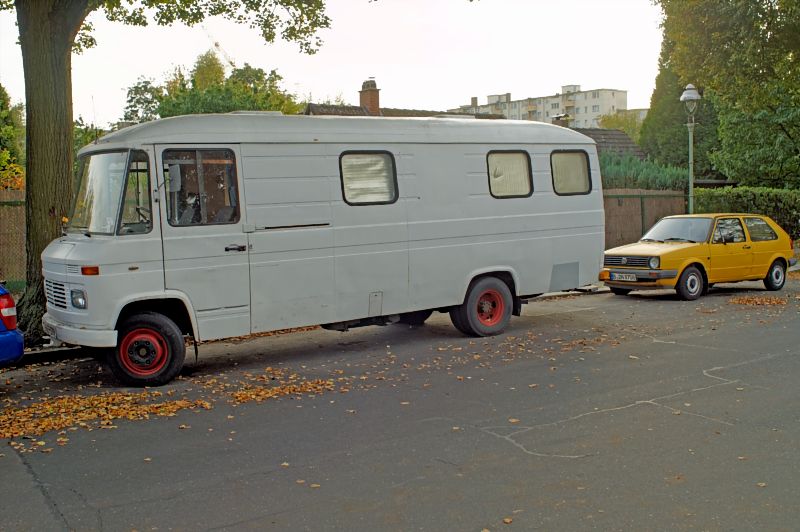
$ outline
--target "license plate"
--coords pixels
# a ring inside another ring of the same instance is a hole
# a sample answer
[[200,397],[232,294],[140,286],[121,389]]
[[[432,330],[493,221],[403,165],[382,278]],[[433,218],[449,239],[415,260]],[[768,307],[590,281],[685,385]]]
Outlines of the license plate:
[[634,282],[638,279],[635,274],[623,273],[611,273],[610,277],[612,281],[629,281]]

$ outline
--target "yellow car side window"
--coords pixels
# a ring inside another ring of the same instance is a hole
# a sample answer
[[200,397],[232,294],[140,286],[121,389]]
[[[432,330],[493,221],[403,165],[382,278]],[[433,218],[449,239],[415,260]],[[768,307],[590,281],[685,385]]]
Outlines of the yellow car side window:
[[778,236],[768,224],[767,222],[759,218],[745,218],[745,224],[751,239],[753,242],[764,241],[777,240]]
[[742,224],[738,218],[724,218],[718,220],[714,233],[712,243],[716,244],[727,243],[736,243],[745,242],[746,240]]

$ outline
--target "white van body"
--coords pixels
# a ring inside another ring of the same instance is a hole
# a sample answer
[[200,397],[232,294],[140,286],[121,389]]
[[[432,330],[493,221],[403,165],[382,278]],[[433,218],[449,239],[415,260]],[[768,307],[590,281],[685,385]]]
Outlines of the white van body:
[[[268,113],[233,113],[224,115],[192,115],[154,121],[117,131],[82,149],[78,156],[127,160],[127,175],[149,176],[149,190],[135,190],[139,202],[149,194],[150,208],[142,207],[128,229],[117,223],[132,212],[130,207],[101,206],[104,176],[88,173],[96,189],[78,191],[79,208],[90,202],[109,213],[105,220],[97,216],[48,245],[42,256],[48,304],[44,324],[53,342],[100,347],[117,347],[121,321],[138,312],[163,313],[196,340],[212,340],[286,328],[335,323],[341,328],[362,323],[384,323],[397,315],[427,309],[446,310],[462,304],[472,281],[490,273],[504,280],[513,293],[515,315],[525,297],[592,284],[600,270],[604,245],[604,215],[599,165],[594,141],[572,130],[537,122],[440,118],[414,119],[285,116]],[[350,164],[352,154],[355,165],[392,162],[395,182],[392,201],[356,203],[346,201],[341,166]],[[180,180],[202,180],[203,167],[219,173],[216,184],[207,182],[195,198],[217,196],[216,218],[236,211],[236,216],[217,224],[206,207],[206,223],[185,226],[177,217],[178,195],[189,204]],[[559,153],[583,154],[589,189],[558,195],[551,166]],[[517,172],[527,157],[532,188],[519,195],[494,197],[489,173]],[[490,170],[490,155],[500,161],[499,169]],[[125,187],[125,202],[133,201]],[[89,230],[91,224],[108,230]]]

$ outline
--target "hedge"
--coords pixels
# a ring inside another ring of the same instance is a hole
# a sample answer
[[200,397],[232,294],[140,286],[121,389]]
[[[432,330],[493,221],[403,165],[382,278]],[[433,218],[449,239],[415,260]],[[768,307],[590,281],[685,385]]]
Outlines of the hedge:
[[726,187],[717,189],[695,189],[695,212],[700,213],[720,212],[751,213],[763,214],[772,218],[791,235],[793,239],[800,239],[800,190],[790,189],[777,189],[762,187]]
[[599,155],[600,168],[603,182],[603,187],[608,189],[617,188],[661,190],[681,190],[686,191],[688,184],[688,170],[680,168],[659,165],[649,160],[642,160],[632,155],[623,155],[605,152]]

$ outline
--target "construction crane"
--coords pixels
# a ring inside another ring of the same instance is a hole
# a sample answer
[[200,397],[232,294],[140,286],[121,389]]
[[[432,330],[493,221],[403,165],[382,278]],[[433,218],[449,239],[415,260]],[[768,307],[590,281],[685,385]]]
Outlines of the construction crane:
[[201,26],[208,38],[211,43],[214,50],[221,55],[232,69],[236,69],[236,65],[232,58],[214,37],[210,30],[202,23]]

